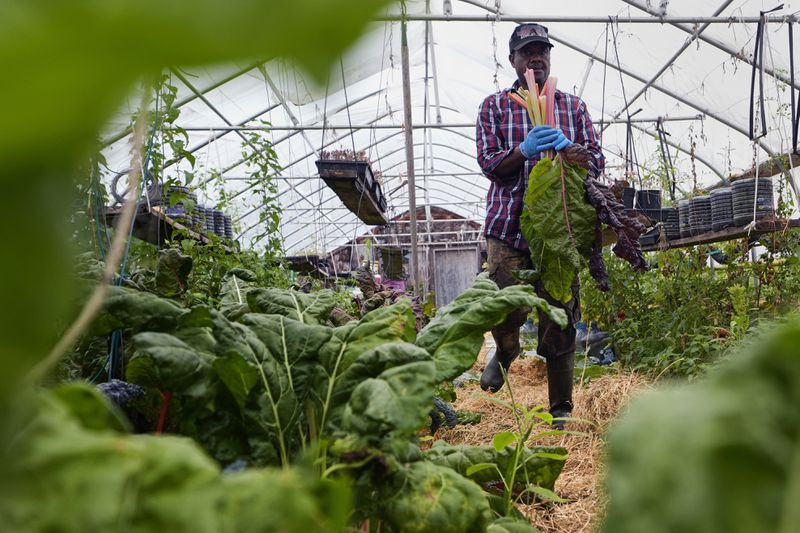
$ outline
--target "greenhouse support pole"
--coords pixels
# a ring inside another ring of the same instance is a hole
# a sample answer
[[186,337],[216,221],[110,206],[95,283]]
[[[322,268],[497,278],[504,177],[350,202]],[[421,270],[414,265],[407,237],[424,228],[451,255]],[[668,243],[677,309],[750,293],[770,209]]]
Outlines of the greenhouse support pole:
[[401,55],[404,109],[405,139],[409,204],[410,228],[411,234],[412,270],[414,294],[420,296],[419,264],[416,207],[416,192],[414,168],[415,160],[414,156],[412,122],[409,62],[409,53],[407,39],[407,24],[404,19],[401,23]]

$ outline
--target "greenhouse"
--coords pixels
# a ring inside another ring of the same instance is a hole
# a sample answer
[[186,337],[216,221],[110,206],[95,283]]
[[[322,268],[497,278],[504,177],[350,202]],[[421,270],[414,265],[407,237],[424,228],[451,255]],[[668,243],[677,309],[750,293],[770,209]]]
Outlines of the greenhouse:
[[1,322],[0,527],[3,531],[702,532],[800,531],[800,172],[800,77],[796,76],[794,34],[800,7],[754,0],[604,0],[552,3],[517,0],[311,0],[234,2],[9,3],[0,8],[0,51],[9,70],[2,90],[7,104],[0,141],[6,197]]

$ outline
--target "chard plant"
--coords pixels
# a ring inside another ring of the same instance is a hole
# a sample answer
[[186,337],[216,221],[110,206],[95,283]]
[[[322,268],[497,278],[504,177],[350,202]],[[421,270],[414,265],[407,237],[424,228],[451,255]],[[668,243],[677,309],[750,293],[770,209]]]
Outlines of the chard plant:
[[[441,525],[440,531],[466,531],[478,524],[485,528],[498,519],[514,520],[520,518],[506,506],[496,506],[478,485],[502,480],[493,472],[466,473],[475,463],[497,462],[505,473],[513,463],[530,492],[530,482],[550,491],[562,467],[564,449],[521,447],[513,453],[477,446],[450,446],[440,443],[424,453],[418,447],[418,432],[427,422],[437,384],[455,378],[474,363],[485,333],[520,305],[540,309],[562,324],[566,319],[562,311],[550,307],[528,287],[511,287],[501,290],[485,277],[439,312],[418,334],[415,317],[408,299],[375,310],[340,327],[331,327],[326,320],[337,300],[330,290],[307,294],[289,290],[259,287],[255,278],[241,268],[226,274],[217,307],[197,305],[190,308],[148,292],[122,287],[112,288],[103,310],[93,326],[92,335],[103,335],[123,325],[132,332],[133,351],[127,362],[126,379],[147,391],[141,413],[145,426],[191,437],[223,465],[273,466],[292,472],[301,464],[310,465],[316,480],[334,482],[346,480],[353,488],[354,507],[351,522],[365,521],[389,531],[429,531],[432,523]],[[426,495],[432,489],[438,496],[431,501]]]
[[[553,427],[554,417],[547,410],[545,406],[537,406],[530,408],[516,402],[511,384],[507,381],[511,401],[507,402],[494,397],[488,397],[489,400],[505,408],[513,417],[516,427],[514,431],[499,432],[493,436],[492,446],[497,454],[504,454],[507,458],[506,462],[494,461],[473,464],[466,471],[466,475],[470,477],[483,471],[494,471],[499,479],[502,492],[501,502],[502,516],[513,516],[516,504],[532,495],[556,502],[565,502],[554,491],[554,484],[543,484],[538,467],[543,461],[560,472],[567,457],[567,450],[562,447],[530,448],[526,445],[531,440],[535,442],[549,436],[557,436],[572,433]],[[558,474],[551,478],[554,482]]]

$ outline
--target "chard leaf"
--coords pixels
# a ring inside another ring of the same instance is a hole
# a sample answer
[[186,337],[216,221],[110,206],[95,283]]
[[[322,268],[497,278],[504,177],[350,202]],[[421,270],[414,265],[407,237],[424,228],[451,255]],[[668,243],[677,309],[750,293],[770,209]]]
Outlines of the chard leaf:
[[356,387],[346,405],[342,419],[343,429],[368,441],[380,442],[384,437],[407,437],[412,435],[424,424],[433,403],[433,395],[435,368],[431,362],[415,362],[386,370],[377,377],[368,379]]
[[[412,341],[415,335],[415,319],[408,300],[401,300],[395,305],[377,309],[367,314],[357,322],[351,322],[342,327],[334,328],[330,340],[319,349],[318,370],[315,376],[315,384],[312,388],[312,397],[319,410],[319,424],[323,430],[328,423],[336,423],[344,406],[343,402],[347,399],[344,394],[333,397],[339,380],[348,370],[365,352],[388,343]],[[410,360],[420,357],[419,353],[408,356]]]
[[[796,316],[754,342],[746,343],[700,381],[664,388],[635,398],[609,435],[608,511],[602,531],[627,533],[636,531],[663,532],[671,531],[700,532],[757,532],[796,531],[800,515],[797,502],[800,491],[800,375],[800,320]],[[648,510],[638,513],[633,508]]]
[[[438,440],[430,449],[423,452],[425,459],[442,466],[446,466],[475,481],[482,484],[501,480],[500,472],[506,472],[513,460],[514,448],[504,448],[498,451],[491,445],[476,446],[468,445],[450,445]],[[541,487],[552,490],[566,460],[567,453],[565,448],[552,446],[537,446],[529,448],[524,448],[514,489],[520,491],[526,489],[526,481]],[[488,464],[497,465],[497,469],[474,469],[475,465]],[[542,453],[548,454],[543,458]]]
[[491,522],[486,530],[486,533],[539,533],[539,530],[524,520],[511,517],[503,517]]
[[484,339],[484,333],[502,322],[509,312],[521,307],[527,307],[541,310],[562,326],[566,324],[566,316],[563,310],[551,308],[545,300],[537,296],[533,288],[529,286],[513,286],[499,290],[494,282],[485,277],[479,277],[473,286],[439,311],[436,316],[418,335],[416,345],[428,351],[433,358],[437,371],[437,382],[451,380],[460,375],[474,364]]
[[390,482],[384,490],[385,495],[379,503],[381,512],[392,531],[401,531],[409,533],[423,532],[458,533],[474,531],[484,531],[491,515],[488,502],[479,486],[450,469],[427,461],[418,461],[403,467],[393,474]]
[[259,377],[258,371],[255,366],[248,364],[242,356],[238,354],[231,354],[225,357],[215,359],[212,364],[212,368],[231,393],[239,407],[243,410],[249,393],[258,381]]
[[175,330],[172,335],[181,340],[197,352],[208,354],[216,354],[217,341],[212,334],[210,328],[206,327],[188,327]]
[[220,310],[228,317],[233,318],[242,313],[248,312],[249,308],[247,298],[247,294],[255,288],[254,283],[256,280],[255,274],[248,270],[238,268],[229,270],[223,277],[220,289],[220,301],[219,299]]
[[104,306],[93,323],[90,335],[102,335],[107,334],[116,329],[126,328],[136,331],[155,331],[166,332],[176,328],[179,318],[188,311],[174,302],[157,296],[151,293],[110,285]]
[[180,316],[178,320],[178,325],[181,327],[213,327],[212,310],[205,306],[200,305],[194,307],[187,313]]
[[188,284],[188,278],[193,266],[193,261],[192,257],[183,255],[175,248],[169,248],[159,251],[155,280],[155,285],[156,293],[164,297],[173,297],[181,295],[186,291]]
[[222,499],[220,531],[237,533],[322,532],[344,531],[352,504],[349,492],[343,483],[318,479],[314,473],[297,469],[267,470],[248,469],[221,478]]
[[424,350],[409,343],[397,342],[391,342],[370,349],[361,354],[350,367],[345,370],[335,385],[333,393],[333,405],[342,405],[349,399],[354,389],[366,379],[376,377],[388,369],[412,362],[429,361],[431,356]]
[[240,320],[265,346],[269,358],[282,367],[282,371],[286,376],[286,384],[299,401],[304,401],[310,392],[311,382],[316,372],[320,350],[332,338],[333,330],[325,326],[309,325],[281,316],[250,313],[243,316]]
[[[252,424],[261,429],[261,434],[268,438],[279,452],[282,464],[288,461],[292,445],[299,437],[300,426],[297,422],[304,413],[306,399],[312,391],[314,376],[320,373],[318,364],[321,348],[332,339],[333,329],[323,326],[306,324],[283,316],[250,313],[243,316],[237,326],[250,332],[264,347],[263,356],[247,360],[257,368],[263,393],[258,399],[257,405],[248,409],[248,417]],[[314,421],[308,421],[309,425],[314,425]]]
[[534,268],[538,271],[545,290],[555,299],[565,303],[572,299],[572,285],[575,278],[585,265],[591,253],[597,219],[596,210],[586,200],[585,181],[586,169],[565,163],[558,156],[555,161],[545,157],[532,169],[524,199],[524,208],[520,219],[522,232],[529,245]]
[[252,311],[267,314],[277,314],[308,324],[324,324],[336,304],[336,300],[333,291],[325,289],[309,294],[296,291],[274,288],[258,288],[247,292],[247,303]]
[[110,401],[96,388],[79,383],[68,383],[55,388],[52,392],[55,398],[70,410],[70,414],[85,428],[91,430],[101,430],[110,429],[115,431],[124,432],[130,431],[130,423],[114,404]]
[[349,491],[342,483],[319,480],[315,474],[301,468],[273,469],[252,469],[231,474],[221,474],[219,468],[200,447],[189,439],[167,436],[122,434],[113,419],[117,416],[97,391],[85,384],[73,384],[54,390],[27,395],[25,405],[29,415],[24,428],[3,452],[5,460],[12,456],[15,461],[4,463],[3,480],[8,489],[0,500],[0,512],[4,531],[60,531],[72,533],[87,531],[117,531],[122,523],[133,532],[159,531],[228,532],[238,533],[343,530],[351,510]]
[[196,383],[205,381],[209,375],[210,367],[209,362],[181,340],[169,334],[153,332],[138,333],[132,338],[137,353],[131,360],[128,370],[128,378],[135,383],[151,386],[155,385],[160,391],[183,391],[190,388]]

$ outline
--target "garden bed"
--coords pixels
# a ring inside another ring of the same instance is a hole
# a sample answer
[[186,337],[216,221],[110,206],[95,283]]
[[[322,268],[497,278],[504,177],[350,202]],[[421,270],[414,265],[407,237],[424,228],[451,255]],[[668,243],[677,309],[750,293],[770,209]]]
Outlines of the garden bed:
[[[575,384],[574,398],[576,402],[575,417],[592,422],[594,426],[587,424],[574,424],[566,429],[582,430],[585,434],[550,438],[540,444],[559,445],[567,448],[569,456],[564,469],[556,483],[556,493],[568,503],[520,505],[520,509],[541,532],[583,532],[595,530],[599,523],[604,506],[601,484],[604,472],[604,446],[603,433],[632,395],[650,387],[648,381],[639,374],[622,373],[600,377],[583,386]],[[495,433],[512,429],[513,421],[507,410],[489,400],[490,395],[482,391],[475,381],[457,390],[455,409],[481,413],[481,423],[474,425],[458,425],[453,428],[441,428],[435,437],[453,444],[490,444]],[[543,362],[535,358],[525,358],[515,362],[511,368],[511,383],[516,401],[529,407],[547,404],[546,368]],[[483,348],[472,371],[479,375],[484,366],[486,352]],[[496,396],[501,400],[510,401],[508,390],[506,386]]]

